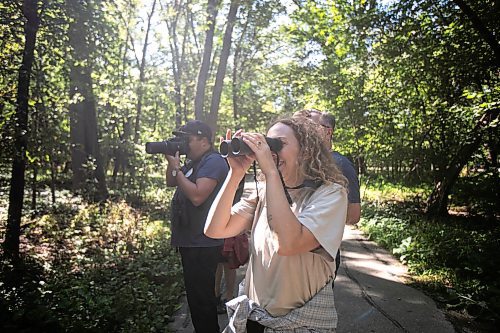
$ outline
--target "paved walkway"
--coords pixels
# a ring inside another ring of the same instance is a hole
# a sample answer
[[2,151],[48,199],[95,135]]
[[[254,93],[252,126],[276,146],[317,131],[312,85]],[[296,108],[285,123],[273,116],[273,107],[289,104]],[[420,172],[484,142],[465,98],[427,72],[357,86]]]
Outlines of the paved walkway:
[[[337,333],[374,332],[388,333],[395,332],[422,332],[451,333],[455,332],[452,325],[446,320],[444,315],[436,306],[434,301],[419,291],[404,284],[406,276],[406,268],[387,252],[365,238],[360,231],[351,227],[346,227],[342,247],[342,262],[338,277],[335,282],[335,298],[339,319]],[[183,307],[178,311],[170,328],[171,331],[181,333],[194,333],[184,296],[183,301]],[[219,322],[222,330],[228,323],[227,315],[219,315]],[[239,269],[237,278],[238,282],[243,278],[246,266]]]
[[444,315],[436,306],[433,300],[419,291],[404,284],[407,274],[406,267],[402,264],[389,253],[372,242],[367,240],[359,230],[347,227],[345,231],[342,246],[342,262],[338,277],[335,282],[335,297],[339,320],[337,332],[385,332],[428,332],[451,333],[455,331],[452,325],[446,320]]
[[[407,268],[385,250],[370,241],[357,229],[347,226],[345,230],[342,245],[342,261],[338,276],[335,281],[335,301],[339,319],[337,333],[377,332],[384,333],[400,332],[423,333],[455,333],[454,327],[445,319],[444,314],[437,308],[433,300],[419,291],[404,284],[407,277]],[[170,331],[178,333],[193,333],[194,329],[192,325],[185,295],[183,296],[181,309],[174,315],[174,320],[169,327]],[[228,322],[227,314],[223,314],[218,316],[221,330],[225,328]],[[255,186],[249,175],[245,188],[244,196],[248,194]],[[243,279],[246,269],[246,265],[237,270],[237,284]]]

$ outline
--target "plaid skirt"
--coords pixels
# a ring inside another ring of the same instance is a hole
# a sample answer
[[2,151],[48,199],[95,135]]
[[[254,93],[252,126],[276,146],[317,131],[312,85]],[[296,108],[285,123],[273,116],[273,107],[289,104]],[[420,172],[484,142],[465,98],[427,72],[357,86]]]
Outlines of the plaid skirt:
[[223,333],[239,333],[246,332],[246,324],[249,319],[257,322],[266,327],[264,333],[288,333],[335,332],[338,319],[334,301],[333,289],[330,280],[321,290],[302,306],[291,311],[283,316],[274,317],[246,296],[242,295],[226,303],[229,320],[228,326],[224,329]]

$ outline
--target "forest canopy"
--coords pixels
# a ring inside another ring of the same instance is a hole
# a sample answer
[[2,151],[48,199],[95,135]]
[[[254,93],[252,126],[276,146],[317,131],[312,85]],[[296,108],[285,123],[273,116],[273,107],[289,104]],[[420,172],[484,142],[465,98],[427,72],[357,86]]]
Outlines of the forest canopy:
[[283,113],[291,113],[305,107],[313,107],[330,112],[336,117],[335,148],[351,157],[362,174],[369,171],[388,173],[392,177],[408,177],[417,182],[440,183],[443,193],[436,193],[430,208],[438,213],[445,212],[452,185],[464,168],[475,171],[479,177],[494,176],[498,158],[498,71],[500,60],[498,41],[498,3],[491,1],[267,1],[114,1],[4,1],[1,7],[1,64],[0,127],[2,136],[0,160],[6,174],[21,146],[28,173],[49,174],[56,180],[65,177],[71,168],[74,188],[82,188],[85,165],[93,171],[92,178],[97,180],[96,196],[106,196],[106,177],[115,182],[118,174],[123,171],[125,182],[134,187],[136,171],[152,164],[143,154],[143,142],[165,139],[186,120],[195,118],[208,121],[219,136],[227,127],[263,131],[271,118]]
[[500,2],[492,0],[382,0],[281,0],[110,0],[3,0],[0,5],[0,237],[4,255],[19,257],[23,233],[31,218],[61,202],[61,191],[67,191],[93,204],[119,198],[134,203],[146,201],[152,190],[165,186],[157,181],[165,170],[163,156],[145,154],[145,142],[165,140],[188,119],[205,120],[219,138],[227,128],[263,132],[273,118],[305,108],[316,108],[336,116],[333,148],[352,160],[364,185],[388,181],[427,189],[417,195],[419,207],[428,217],[467,215],[498,221],[500,200],[499,152],[500,62]]

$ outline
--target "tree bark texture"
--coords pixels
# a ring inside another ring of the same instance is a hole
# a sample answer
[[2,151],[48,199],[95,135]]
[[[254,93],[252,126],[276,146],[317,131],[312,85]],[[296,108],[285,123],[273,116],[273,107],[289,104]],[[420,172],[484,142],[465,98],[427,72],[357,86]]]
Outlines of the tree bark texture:
[[149,40],[149,36],[151,29],[151,25],[152,17],[154,13],[156,5],[156,0],[154,0],[152,6],[151,10],[148,16],[144,42],[142,50],[142,54],[141,61],[139,65],[139,82],[137,90],[137,100],[136,113],[134,137],[134,143],[138,143],[140,135],[140,125],[142,113],[142,107],[144,91],[145,77],[145,73],[147,50]]
[[240,74],[239,69],[240,57],[242,50],[242,43],[247,31],[250,18],[252,13],[251,9],[248,14],[241,32],[239,40],[236,43],[233,59],[232,78],[232,91],[233,113],[233,119],[237,121],[239,114],[239,97],[240,93],[239,91],[240,87],[239,80]]
[[215,22],[218,10],[217,11],[218,0],[209,0],[207,7],[207,30],[204,44],[203,57],[198,76],[197,83],[194,108],[195,110],[195,119],[204,120],[204,108],[205,90],[209,74],[210,65],[213,45],[213,40],[215,29]]
[[168,17],[165,21],[170,36],[169,41],[169,45],[172,56],[172,72],[174,80],[174,94],[175,116],[175,127],[177,128],[181,125],[183,112],[182,107],[182,98],[181,83],[184,66],[184,51],[188,29],[188,21],[186,18],[186,25],[183,33],[182,54],[180,54],[179,50],[177,34],[177,25],[180,13],[181,12],[180,3],[174,2],[173,12],[176,14],[170,20]]
[[484,135],[489,124],[499,117],[499,113],[500,109],[490,109],[480,119],[471,133],[468,142],[463,145],[455,155],[451,162],[444,172],[439,180],[436,184],[427,202],[426,213],[430,216],[443,216],[448,214],[448,207],[449,195],[453,186],[458,178],[461,171],[466,164],[470,159],[473,153],[477,150],[484,139]]
[[26,21],[24,28],[25,42],[22,61],[19,71],[18,78],[17,101],[17,106],[15,118],[14,150],[10,183],[8,214],[5,239],[3,245],[4,253],[8,256],[14,258],[18,258],[19,254],[20,236],[20,227],[22,214],[25,183],[26,155],[28,130],[28,109],[30,81],[36,41],[36,37],[39,27],[40,20],[38,14],[38,0],[24,0],[23,5],[23,11]]
[[232,0],[227,18],[226,28],[223,39],[223,44],[217,71],[216,75],[216,79],[213,90],[211,102],[210,113],[208,119],[208,124],[212,129],[213,133],[217,132],[218,111],[220,103],[224,80],[226,72],[228,59],[229,58],[232,41],[232,34],[237,12],[239,7],[240,0]]
[[[95,201],[106,199],[108,193],[106,185],[103,161],[99,151],[96,106],[94,95],[92,88],[89,39],[89,28],[91,13],[89,2],[74,0],[67,0],[69,15],[73,20],[69,26],[69,42],[72,49],[72,62],[70,66],[70,96],[71,102],[69,107],[72,166],[73,174],[73,190],[82,190],[86,188],[87,182],[92,183],[97,179],[97,188],[92,188]],[[95,163],[91,169],[85,166],[88,162]]]

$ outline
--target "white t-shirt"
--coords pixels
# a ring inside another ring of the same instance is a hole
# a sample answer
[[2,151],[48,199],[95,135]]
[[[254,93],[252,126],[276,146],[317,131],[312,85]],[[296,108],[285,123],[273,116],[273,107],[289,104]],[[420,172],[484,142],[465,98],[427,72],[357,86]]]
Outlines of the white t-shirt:
[[[286,314],[290,311],[303,305],[325,286],[335,276],[335,263],[334,259],[341,243],[347,212],[347,194],[345,189],[338,184],[322,185],[317,189],[306,187],[289,191],[293,203],[291,208],[300,222],[311,231],[321,245],[319,249],[313,251],[291,256],[278,256],[278,242],[275,234],[268,223],[266,202],[265,189],[259,189],[259,201],[255,192],[248,198],[242,200],[232,208],[232,214],[238,214],[252,222],[252,233],[250,243],[250,259],[245,280],[245,294],[252,300],[268,311],[272,316],[281,316]],[[279,223],[279,217],[275,223]]]

